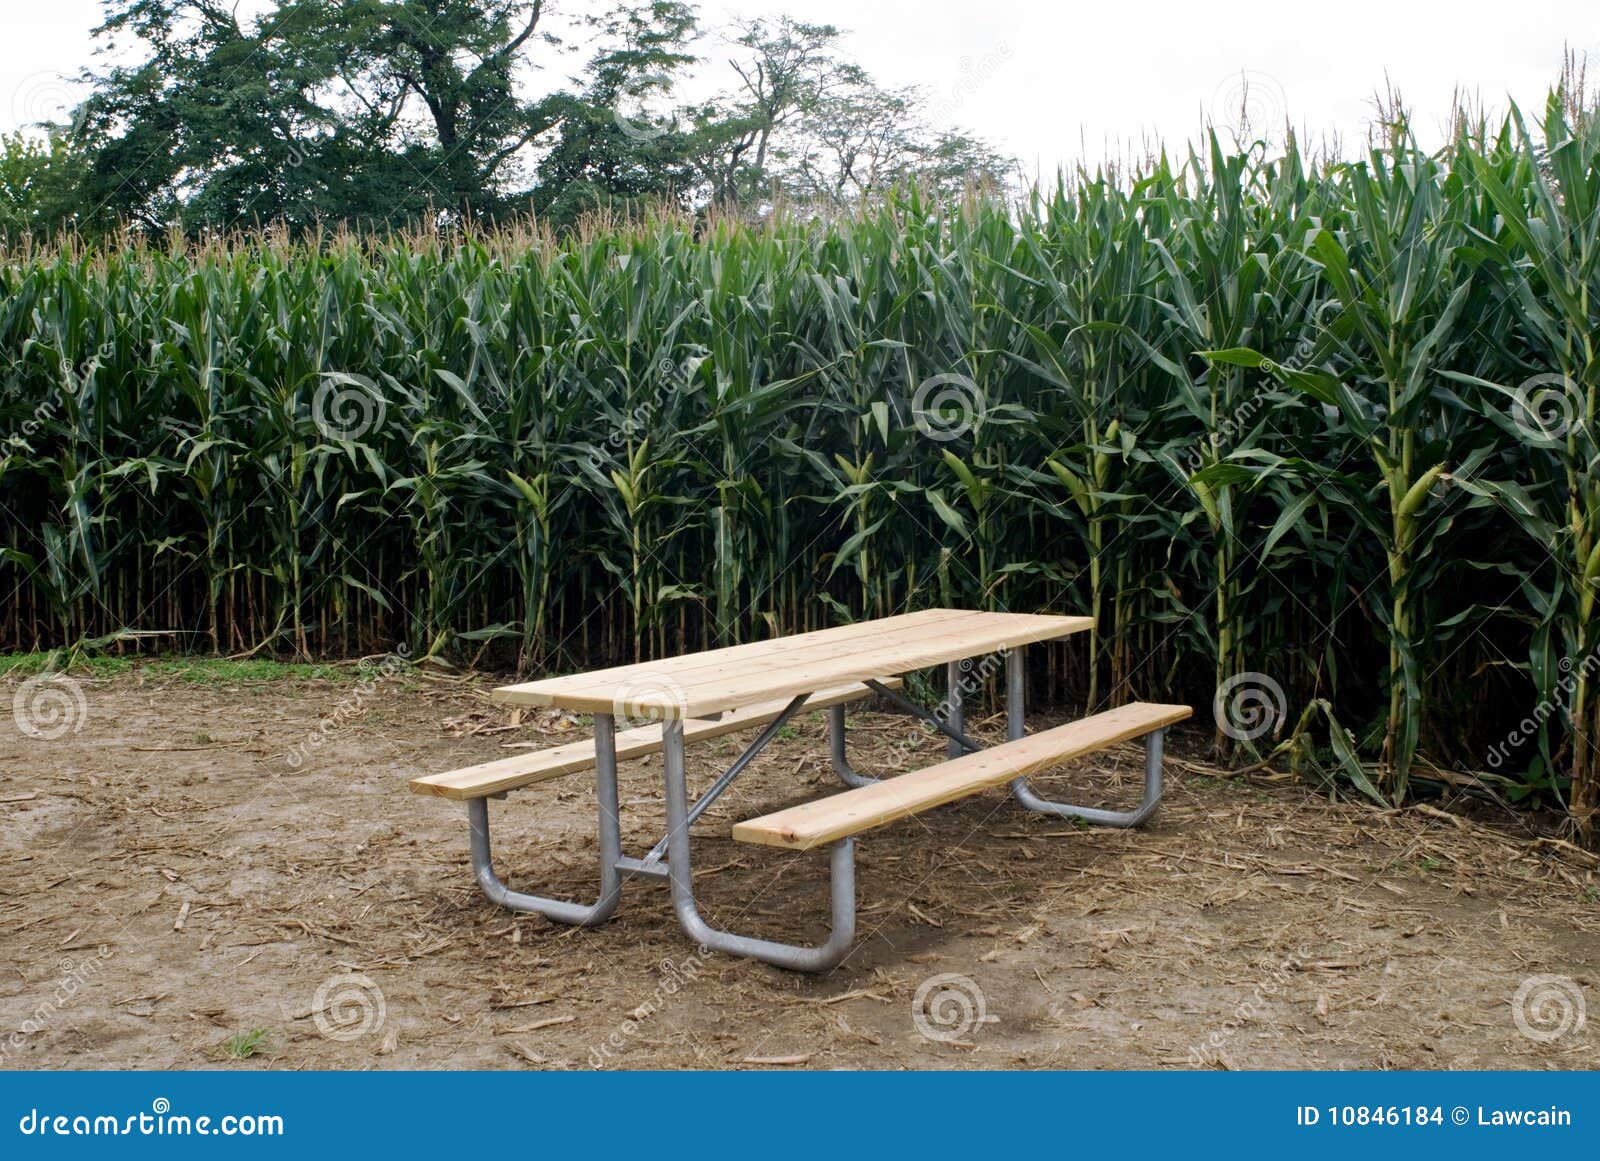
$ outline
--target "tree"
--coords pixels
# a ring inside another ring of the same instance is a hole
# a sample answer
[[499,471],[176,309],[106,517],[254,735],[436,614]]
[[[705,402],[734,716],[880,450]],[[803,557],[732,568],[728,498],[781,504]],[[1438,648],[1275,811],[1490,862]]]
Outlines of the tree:
[[43,137],[19,132],[15,134],[0,134],[0,239],[11,245],[25,237],[46,237],[79,227],[76,192],[87,170],[87,160],[64,133],[52,132]]
[[691,158],[692,142],[681,117],[672,112],[652,113],[648,106],[671,96],[677,75],[696,60],[686,49],[698,32],[693,8],[673,0],[661,0],[642,7],[620,7],[589,22],[601,46],[587,66],[585,90],[564,105],[556,142],[539,162],[533,204],[537,213],[558,225],[568,225],[585,211],[602,207],[625,212],[647,200],[687,202],[696,178]]
[[729,62],[738,80],[729,92],[690,113],[700,126],[694,144],[708,201],[753,209],[776,197],[844,204],[911,181],[945,192],[959,192],[973,180],[1001,183],[1008,163],[975,138],[929,126],[924,117],[922,95],[914,89],[887,90],[878,86],[863,68],[842,56],[842,33],[836,26],[812,24],[783,17],[774,22],[758,20],[743,23],[733,44],[740,52]]
[[786,128],[841,87],[866,82],[864,70],[842,59],[837,51],[841,33],[837,27],[799,22],[785,16],[772,23],[759,19],[742,24],[733,46],[744,51],[729,62],[739,80],[733,90],[692,113],[698,124],[699,171],[713,203],[735,206],[769,194],[769,168],[774,142]]
[[490,217],[516,208],[514,175],[519,154],[551,129],[565,103],[561,95],[527,96],[516,80],[532,49],[557,45],[541,28],[545,0],[283,0],[250,20],[222,0],[110,0],[98,35],[107,40],[133,35],[147,51],[143,61],[90,76],[96,89],[80,119],[96,159],[88,196],[152,228],[174,220],[215,227],[276,218],[303,225],[320,218],[391,222],[413,218],[430,206],[452,215]]
[[963,134],[931,128],[921,120],[921,95],[914,89],[882,90],[868,81],[843,87],[805,111],[796,126],[795,140],[780,152],[775,182],[786,194],[801,201],[845,204],[911,183],[942,195],[958,196],[971,184],[1003,185],[1008,163],[983,142]]
[[86,159],[78,182],[79,222],[132,222],[152,232],[211,230],[278,222],[299,230],[330,222],[382,228],[419,221],[497,220],[530,210],[561,226],[598,206],[629,214],[645,203],[672,200],[687,209],[718,203],[756,214],[775,197],[851,201],[912,178],[948,190],[1000,167],[981,143],[927,127],[915,92],[881,90],[839,50],[839,29],[785,18],[741,24],[732,39],[734,84],[723,95],[695,107],[670,107],[699,33],[694,8],[680,0],[629,0],[579,23],[588,58],[578,76],[550,83],[568,47],[546,28],[546,0],[279,0],[242,12],[234,0],[107,0],[98,37],[114,47],[131,37],[140,50],[133,61],[86,74],[94,92],[75,117],[71,148]]

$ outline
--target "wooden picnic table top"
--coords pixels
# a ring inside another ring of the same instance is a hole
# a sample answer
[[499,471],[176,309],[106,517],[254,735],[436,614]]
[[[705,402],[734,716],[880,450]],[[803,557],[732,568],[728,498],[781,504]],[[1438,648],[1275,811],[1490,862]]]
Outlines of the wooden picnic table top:
[[1090,617],[939,609],[923,611],[643,663],[501,687],[494,691],[494,700],[505,704],[552,706],[574,711],[652,718],[702,717],[781,697],[791,697],[850,682],[897,675],[930,666],[1086,631],[1093,625]]

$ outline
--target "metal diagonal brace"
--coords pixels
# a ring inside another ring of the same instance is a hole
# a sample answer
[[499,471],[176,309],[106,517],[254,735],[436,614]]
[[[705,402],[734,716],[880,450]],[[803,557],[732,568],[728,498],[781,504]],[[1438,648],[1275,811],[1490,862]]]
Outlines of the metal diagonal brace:
[[702,946],[737,956],[748,956],[792,970],[819,972],[835,967],[846,956],[855,933],[854,842],[848,837],[830,847],[832,932],[823,944],[807,947],[740,935],[711,927],[699,914],[694,898],[689,829],[690,813],[687,797],[682,720],[669,720],[663,724],[663,757],[668,827],[667,856],[674,909],[684,930]]
[[[692,825],[728,788],[758,754],[768,745],[790,719],[809,698],[810,694],[800,694],[792,699],[784,709],[688,810],[687,821]],[[662,837],[641,862],[647,866],[658,862],[668,849],[670,834]]]
[[958,745],[966,752],[976,752],[986,747],[965,734],[959,723],[953,726],[931,711],[875,680],[868,679],[865,684],[910,714],[923,720],[952,740],[952,750]]
[[597,713],[594,717],[596,736],[598,821],[600,857],[600,896],[593,905],[586,905],[513,891],[495,876],[492,865],[487,799],[479,797],[468,801],[471,859],[477,882],[490,900],[512,910],[538,913],[558,922],[587,926],[600,925],[615,912],[621,894],[621,879],[617,865],[621,852],[613,715]]
[[[982,748],[963,732],[964,725],[961,662],[954,661],[947,663],[947,683],[946,714],[943,718],[874,680],[867,680],[865,684],[911,714],[929,723],[946,735],[948,757],[953,758]],[[854,788],[869,785],[882,779],[858,773],[850,763],[845,751],[845,705],[829,707],[829,726],[830,758],[833,771],[846,785]]]

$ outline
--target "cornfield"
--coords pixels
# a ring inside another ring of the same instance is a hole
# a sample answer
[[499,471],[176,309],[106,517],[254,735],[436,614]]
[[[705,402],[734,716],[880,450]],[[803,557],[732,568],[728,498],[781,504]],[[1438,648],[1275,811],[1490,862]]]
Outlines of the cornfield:
[[950,208],[910,191],[843,220],[781,215],[760,226],[660,217],[553,237],[531,227],[485,236],[254,238],[17,252],[0,267],[0,580],[6,594],[0,644],[345,656],[405,640],[420,653],[544,670],[635,658],[937,604],[1093,613],[1093,637],[1054,648],[1038,695],[1093,707],[1137,696],[1217,702],[1218,747],[1281,757],[1299,770],[1387,802],[1439,782],[1564,809],[1592,841],[1600,778],[1589,736],[1600,724],[1600,490],[1595,337],[1600,300],[1600,132],[1553,99],[1541,124],[1463,125],[1445,150],[1425,153],[1403,132],[1355,164],[1205,146],[1122,174],[1086,173],[1019,206],[976,197]]

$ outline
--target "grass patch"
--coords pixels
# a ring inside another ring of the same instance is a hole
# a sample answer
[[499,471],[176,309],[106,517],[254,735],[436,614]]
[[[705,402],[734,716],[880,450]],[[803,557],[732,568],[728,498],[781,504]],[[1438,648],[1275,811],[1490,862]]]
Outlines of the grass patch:
[[220,1049],[223,1056],[233,1060],[245,1060],[266,1051],[270,1033],[268,1029],[255,1028],[234,1035],[222,1042]]
[[366,676],[356,663],[297,663],[272,660],[183,657],[136,657],[109,655],[80,655],[68,662],[62,651],[13,654],[0,654],[0,676],[26,677],[64,669],[69,673],[93,677],[111,677],[136,673],[204,684],[221,684],[239,682],[264,682],[313,679],[337,682],[355,682]]

